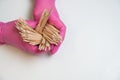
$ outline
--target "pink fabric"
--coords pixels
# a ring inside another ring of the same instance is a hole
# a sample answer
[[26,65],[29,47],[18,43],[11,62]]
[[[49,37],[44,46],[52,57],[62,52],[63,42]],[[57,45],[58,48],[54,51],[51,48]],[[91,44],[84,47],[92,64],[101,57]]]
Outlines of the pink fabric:
[[4,44],[2,33],[2,28],[4,27],[4,23],[0,22],[0,44]]
[[[25,42],[24,43],[20,35],[18,30],[16,28],[15,22],[17,21],[10,21],[12,22],[4,23],[0,22],[0,44],[9,44],[21,49],[21,50],[25,50],[24,51],[32,53],[37,54],[43,53],[43,51],[38,50],[38,46],[34,46],[29,44]],[[27,22],[32,28],[36,28],[35,27],[37,24],[44,9],[46,9],[50,10],[51,8],[53,9],[49,19],[49,23],[57,27],[60,31],[60,35],[61,35],[63,40],[64,40],[65,32],[66,32],[66,28],[62,21],[60,19],[57,11],[55,7],[55,0],[36,0],[35,3],[33,14],[34,18],[34,21],[32,21],[28,20]],[[50,54],[53,54],[57,52],[61,44],[60,42],[59,45],[55,46],[56,45],[51,45],[51,49]]]
[[[44,9],[50,10],[51,8],[52,10],[49,20],[49,23],[57,27],[60,31],[60,35],[61,35],[63,40],[64,40],[66,29],[66,28],[63,22],[61,21],[58,13],[55,6],[55,0],[35,0],[35,4],[33,13],[34,17],[34,19],[38,21],[41,16],[42,13]],[[51,46],[52,49],[51,49],[50,53],[53,54],[57,52],[61,44],[60,42],[59,45],[56,46],[54,45]]]
[[[25,42],[24,43],[20,35],[18,30],[16,28],[15,22],[17,21],[10,21],[12,22],[4,23],[0,23],[0,43],[5,43],[16,47],[27,52],[34,53],[35,54],[39,54],[43,52],[41,51],[38,50],[38,46],[33,46]],[[30,20],[26,22],[33,28],[35,28],[37,22],[33,21],[30,21]]]

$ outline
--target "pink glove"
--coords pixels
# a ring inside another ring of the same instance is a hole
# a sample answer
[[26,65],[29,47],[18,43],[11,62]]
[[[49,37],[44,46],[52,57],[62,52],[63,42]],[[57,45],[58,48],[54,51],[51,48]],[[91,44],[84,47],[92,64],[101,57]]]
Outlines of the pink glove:
[[[24,43],[20,35],[18,30],[16,28],[15,22],[17,21],[10,21],[12,22],[4,23],[0,22],[0,44],[9,44],[21,49],[21,50],[25,50],[24,51],[36,54],[39,54],[43,52],[38,50],[38,46],[33,46],[25,42]],[[30,26],[33,28],[35,28],[36,24],[36,22],[34,21],[27,21],[27,22],[29,25]]]
[[[33,13],[35,21],[36,19],[38,22],[41,15],[44,10],[45,9],[49,10],[52,9],[51,15],[50,16],[48,22],[56,27],[60,30],[60,35],[62,36],[62,40],[64,40],[66,29],[65,25],[64,24],[60,19],[57,11],[55,5],[55,0],[36,0],[35,3],[34,9]],[[56,52],[59,48],[61,44],[60,42],[57,46],[53,45],[52,44],[50,53],[52,54],[56,53]]]

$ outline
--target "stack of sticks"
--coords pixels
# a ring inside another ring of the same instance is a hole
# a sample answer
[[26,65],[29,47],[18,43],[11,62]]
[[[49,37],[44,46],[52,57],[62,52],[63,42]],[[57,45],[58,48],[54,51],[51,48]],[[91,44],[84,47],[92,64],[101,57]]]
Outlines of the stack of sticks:
[[59,45],[57,44],[62,41],[62,37],[60,35],[60,31],[54,26],[48,23],[49,15],[50,17],[51,10],[49,11],[45,9],[43,12],[38,24],[35,29],[33,29],[29,26],[25,20],[21,18],[17,20],[19,21],[16,22],[16,28],[21,32],[19,32],[23,40],[23,41],[27,42],[32,45],[37,45],[39,46],[39,50],[44,50],[44,51],[52,49],[50,48],[51,44],[55,45]]

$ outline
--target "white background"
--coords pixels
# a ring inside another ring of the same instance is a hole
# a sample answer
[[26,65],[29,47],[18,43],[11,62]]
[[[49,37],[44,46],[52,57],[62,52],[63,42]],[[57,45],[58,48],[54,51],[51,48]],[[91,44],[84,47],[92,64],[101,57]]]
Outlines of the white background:
[[[31,55],[13,47],[7,45],[1,46],[0,47],[0,80],[120,80],[120,0],[56,0],[56,5],[59,12],[62,20],[63,20],[67,27],[67,31],[65,40],[58,52],[54,55],[52,56],[43,55],[37,56]],[[32,12],[31,12],[33,8],[34,0],[0,0],[0,21],[4,21],[5,22],[17,19],[20,17],[22,17],[26,19],[32,19]]]

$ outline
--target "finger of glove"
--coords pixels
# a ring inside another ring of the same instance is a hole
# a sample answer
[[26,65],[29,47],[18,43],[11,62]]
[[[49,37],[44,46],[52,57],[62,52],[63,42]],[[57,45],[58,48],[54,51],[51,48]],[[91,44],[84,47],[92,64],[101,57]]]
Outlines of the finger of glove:
[[40,21],[39,20],[44,10],[47,9],[48,11],[52,9],[53,9],[53,13],[55,10],[54,11],[55,7],[55,0],[36,0],[35,3],[34,9],[33,10],[33,14],[34,20]]
[[[58,29],[60,30],[60,34],[62,38],[62,42],[63,41],[65,36],[66,28],[64,24],[60,19],[61,18],[59,18],[55,16],[51,16],[49,19],[49,23],[54,26]],[[59,42],[58,45],[52,45],[51,48],[50,54],[55,54],[58,50],[61,44],[61,42]]]

